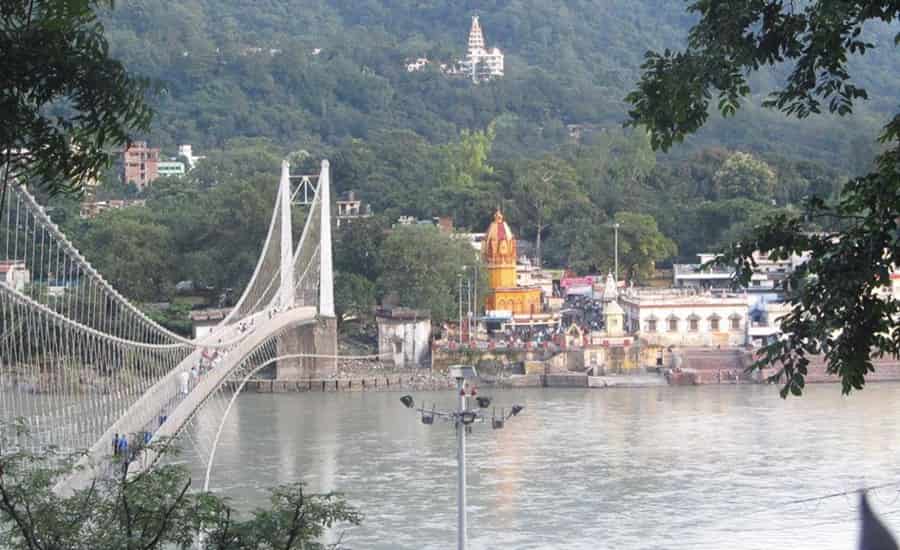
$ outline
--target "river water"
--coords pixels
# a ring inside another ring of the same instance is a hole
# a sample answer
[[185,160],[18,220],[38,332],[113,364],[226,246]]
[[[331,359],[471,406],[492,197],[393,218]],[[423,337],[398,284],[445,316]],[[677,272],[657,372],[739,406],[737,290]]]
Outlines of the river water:
[[[716,386],[594,390],[535,389],[493,392],[495,404],[523,403],[527,409],[498,432],[478,425],[468,439],[469,536],[471,549],[656,549],[745,549],[804,548],[847,550],[857,547],[857,496],[841,496],[802,503],[796,501],[900,480],[900,423],[896,412],[900,401],[900,384],[878,384],[844,398],[837,384],[811,386],[804,397],[781,400],[774,386]],[[266,486],[303,479],[312,491],[341,491],[366,514],[362,526],[343,531],[343,542],[353,549],[455,549],[455,438],[451,425],[425,425],[400,404],[398,393],[311,394],[249,394],[241,396],[226,423],[211,486],[243,504],[264,504]],[[900,484],[870,492],[873,505],[893,530],[900,532]],[[451,392],[415,394],[420,401],[450,408],[454,398]],[[194,475],[202,479],[203,465],[195,464]],[[216,422],[197,422],[198,426],[214,426]]]

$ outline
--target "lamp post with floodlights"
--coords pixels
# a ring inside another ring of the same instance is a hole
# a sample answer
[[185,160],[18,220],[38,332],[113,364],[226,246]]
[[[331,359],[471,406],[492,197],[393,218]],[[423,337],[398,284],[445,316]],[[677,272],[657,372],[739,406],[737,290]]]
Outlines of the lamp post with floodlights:
[[[492,402],[489,397],[477,396],[477,391],[474,385],[469,389],[467,381],[477,377],[475,366],[465,365],[455,365],[450,367],[450,375],[456,380],[459,399],[458,409],[451,411],[443,411],[433,408],[416,407],[413,397],[409,395],[401,396],[403,405],[420,413],[422,424],[433,425],[435,417],[454,424],[457,437],[457,465],[458,469],[457,498],[458,527],[457,532],[457,550],[467,550],[466,519],[466,433],[470,431],[473,423],[486,421],[487,416],[480,411],[488,408]],[[508,419],[519,414],[525,408],[520,405],[513,405],[508,414],[502,408],[498,417],[496,409],[492,409],[491,422],[492,429],[502,429]],[[475,397],[478,409],[468,409],[468,396]]]

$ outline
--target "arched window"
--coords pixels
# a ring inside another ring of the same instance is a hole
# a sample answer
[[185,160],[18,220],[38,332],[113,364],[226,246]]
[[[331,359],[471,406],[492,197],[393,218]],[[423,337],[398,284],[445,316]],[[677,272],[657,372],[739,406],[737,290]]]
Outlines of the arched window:
[[699,332],[699,327],[700,317],[695,314],[688,315],[688,330],[691,332]]
[[716,314],[714,314],[709,317],[709,323],[710,331],[715,332],[720,332],[720,325],[721,317]]
[[734,314],[729,317],[730,323],[730,329],[733,331],[739,331],[741,328],[741,324],[742,318],[739,314]]
[[679,329],[679,318],[673,315],[667,318],[667,328],[669,332],[677,332]]

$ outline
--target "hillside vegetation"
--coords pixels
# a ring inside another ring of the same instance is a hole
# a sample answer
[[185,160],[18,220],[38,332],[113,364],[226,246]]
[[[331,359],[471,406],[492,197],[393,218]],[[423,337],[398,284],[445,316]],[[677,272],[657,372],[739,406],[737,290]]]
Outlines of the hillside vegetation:
[[[302,148],[322,154],[352,138],[370,139],[374,131],[407,128],[434,144],[454,140],[461,129],[482,129],[497,120],[495,155],[516,156],[554,149],[568,139],[567,124],[587,124],[607,128],[619,125],[626,117],[623,99],[636,81],[645,50],[681,46],[692,21],[683,2],[667,0],[569,0],[561,3],[538,0],[301,0],[244,2],[237,0],[135,0],[119,2],[108,15],[107,29],[115,52],[136,72],[156,79],[165,89],[155,100],[157,115],[152,141],[165,145],[184,141],[208,147],[221,146],[234,137],[268,137],[293,149]],[[740,124],[714,123],[682,149],[682,153],[711,145],[825,161],[833,166],[856,172],[872,158],[875,135],[887,112],[895,106],[894,92],[900,88],[900,65],[890,29],[872,26],[869,39],[877,46],[852,67],[879,102],[865,106],[851,120],[798,123],[752,105],[740,114]],[[408,74],[404,61],[419,57],[448,62],[464,57],[471,15],[480,15],[488,46],[499,46],[506,54],[507,78],[477,86],[464,79],[448,78],[435,69]],[[781,75],[771,71],[754,80],[755,104],[780,80]]]

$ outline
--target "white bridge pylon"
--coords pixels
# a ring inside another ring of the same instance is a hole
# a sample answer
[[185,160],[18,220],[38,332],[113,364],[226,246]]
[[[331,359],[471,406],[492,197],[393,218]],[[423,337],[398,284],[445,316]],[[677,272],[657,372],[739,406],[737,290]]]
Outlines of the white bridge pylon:
[[[57,489],[73,489],[97,474],[113,453],[114,435],[155,439],[179,434],[203,406],[263,352],[275,351],[292,329],[334,316],[329,162],[323,159],[300,239],[294,243],[291,206],[296,192],[292,190],[289,163],[282,163],[280,180],[267,236],[252,276],[236,305],[212,333],[198,340],[187,339],[158,325],[114,289],[86,260],[24,187],[14,187],[0,209],[0,418],[23,418],[30,430],[30,437],[19,442],[36,450],[53,446],[65,450],[89,449],[81,464],[87,467]],[[193,368],[202,372],[184,393],[180,379]]]

